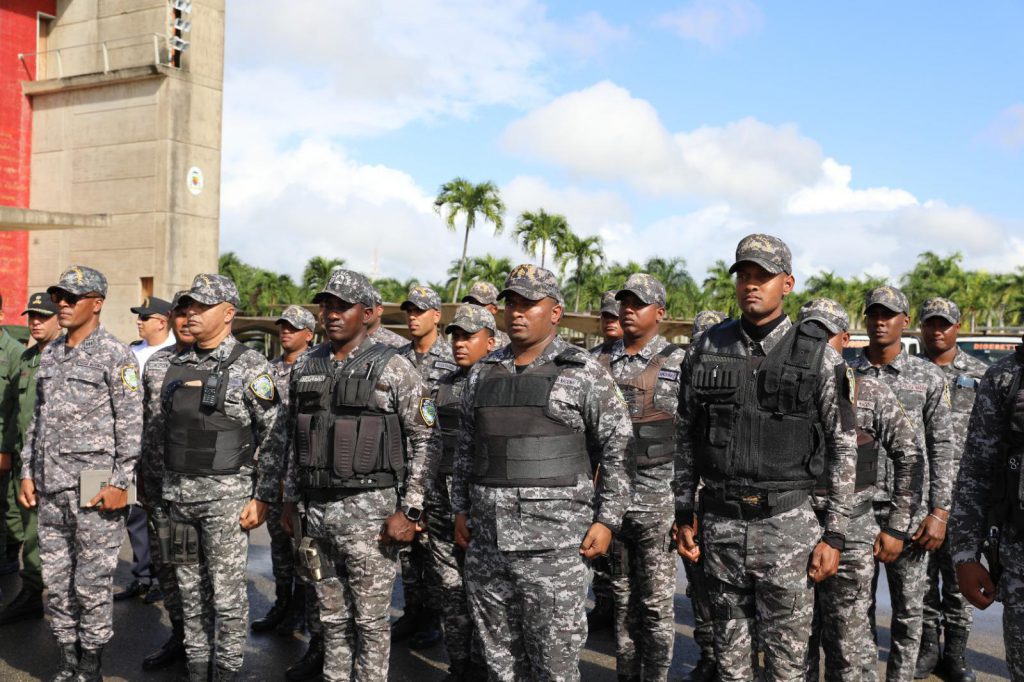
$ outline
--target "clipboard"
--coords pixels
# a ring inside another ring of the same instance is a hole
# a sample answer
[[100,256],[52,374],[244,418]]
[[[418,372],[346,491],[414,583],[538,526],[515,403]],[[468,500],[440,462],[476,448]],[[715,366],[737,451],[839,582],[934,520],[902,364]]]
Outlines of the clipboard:
[[[89,507],[89,503],[103,488],[107,486],[111,475],[111,471],[103,469],[91,469],[80,472],[80,507],[85,508]],[[129,505],[137,504],[137,489],[133,482],[129,487],[127,493],[128,498],[127,503]]]

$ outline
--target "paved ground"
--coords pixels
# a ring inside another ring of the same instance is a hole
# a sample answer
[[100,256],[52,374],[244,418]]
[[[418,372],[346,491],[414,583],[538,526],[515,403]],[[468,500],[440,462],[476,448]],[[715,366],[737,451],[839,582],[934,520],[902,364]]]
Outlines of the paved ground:
[[[104,653],[104,672],[107,680],[141,680],[167,681],[179,679],[180,672],[172,671],[147,674],[141,670],[140,661],[166,638],[169,626],[163,608],[136,601],[115,604],[115,637]],[[47,679],[56,667],[56,648],[44,619],[0,629],[0,682]],[[283,670],[305,651],[303,639],[249,635],[242,678],[248,681],[283,680]],[[1009,679],[1003,655],[1001,613],[998,603],[988,611],[977,614],[970,644],[969,660],[981,681]],[[397,645],[391,657],[391,679],[431,682],[444,680],[446,667],[443,647],[439,645],[425,652],[415,652]],[[264,527],[252,535],[249,590],[251,618],[257,618],[266,611],[273,596],[268,540]],[[680,581],[676,596],[676,642],[672,667],[672,679],[679,679],[692,668],[699,655],[691,637],[693,621],[688,601],[684,595],[685,579],[683,570],[678,570]],[[581,662],[582,679],[588,682],[615,682],[613,640],[608,630],[591,636]],[[880,649],[883,661],[888,649],[890,611],[887,593],[879,596]],[[116,585],[130,583],[129,562],[132,554],[126,543],[122,550]],[[0,579],[4,602],[11,600],[17,590],[17,577],[10,576]],[[401,593],[396,591],[393,614],[400,615]]]

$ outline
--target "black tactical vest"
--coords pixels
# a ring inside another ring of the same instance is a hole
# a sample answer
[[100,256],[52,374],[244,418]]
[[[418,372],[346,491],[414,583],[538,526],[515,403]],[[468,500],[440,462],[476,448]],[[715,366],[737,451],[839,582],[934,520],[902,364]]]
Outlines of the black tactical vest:
[[994,505],[1002,522],[1011,525],[1020,532],[1024,532],[1024,478],[1021,474],[1021,469],[1024,465],[1024,389],[1024,382],[1021,377],[1024,372],[1024,346],[1018,345],[1016,351],[1017,368],[1007,398],[1007,411],[1009,415],[1009,441],[1004,448],[1004,485],[995,485],[996,504]]
[[475,450],[472,481],[482,485],[500,487],[543,487],[574,486],[580,473],[589,475],[591,471],[585,436],[552,416],[548,409],[549,395],[563,368],[585,365],[583,351],[570,348],[559,354],[554,360],[522,373],[510,373],[498,363],[486,364],[481,371],[474,401],[474,412],[476,423]]
[[461,416],[460,411],[461,395],[454,391],[455,385],[446,381],[439,386],[435,402],[437,413],[437,425],[440,431],[442,448],[438,471],[439,475],[448,475],[453,473],[453,467],[454,457],[458,449]]
[[697,460],[700,473],[706,480],[726,482],[772,491],[811,489],[824,468],[823,435],[814,400],[816,384],[821,373],[826,343],[825,332],[813,323],[795,324],[765,357],[752,357],[747,349],[739,320],[728,320],[708,330],[699,341],[692,362],[689,390],[693,391],[699,404],[697,419],[698,437]]
[[[880,445],[873,435],[857,426],[856,430],[857,456],[855,480],[855,492],[860,492],[876,484],[878,479],[878,463],[880,451]],[[827,494],[828,486],[828,471],[826,466],[818,477],[815,488],[815,494],[822,496]],[[855,410],[861,384],[857,381],[854,385],[854,395],[851,401]],[[843,373],[841,369],[836,374],[839,381],[842,377]]]
[[[255,440],[251,426],[227,415],[224,406],[229,380],[229,368],[248,348],[239,342],[215,370],[204,370],[170,361],[161,389],[161,397],[165,418],[165,438],[164,461],[167,469],[174,472],[193,475],[224,475],[238,473],[241,467],[251,465],[255,448]],[[218,375],[216,389],[206,388],[217,392],[215,406],[203,406],[202,401],[204,386],[212,375]]]
[[[641,373],[634,377],[626,379],[616,379],[617,385],[625,398],[628,405],[633,426],[634,437],[630,441],[627,453],[633,460],[638,468],[648,468],[673,461],[675,448],[675,415],[656,408],[654,402],[656,387],[660,371],[668,357],[680,347],[670,343],[652,359]],[[610,347],[598,356],[598,360],[612,375]]]
[[405,447],[398,414],[381,412],[372,405],[373,392],[396,349],[379,342],[352,359],[343,369],[336,369],[333,356],[307,356],[301,368],[293,372],[292,393],[296,425],[293,436],[298,463],[298,482],[304,492],[329,490],[348,491],[393,487],[400,484],[405,471]]

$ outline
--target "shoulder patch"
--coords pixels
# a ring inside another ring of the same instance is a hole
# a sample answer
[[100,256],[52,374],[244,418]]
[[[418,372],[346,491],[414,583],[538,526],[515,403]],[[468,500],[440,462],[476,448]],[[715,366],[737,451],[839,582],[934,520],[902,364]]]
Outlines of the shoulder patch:
[[674,382],[679,380],[680,373],[679,370],[665,369],[660,369],[658,375],[657,379],[661,379]]
[[852,403],[856,403],[856,382],[854,370],[848,366],[845,372],[846,376],[849,401]]
[[273,379],[267,373],[263,373],[258,376],[250,383],[249,388],[257,398],[266,401],[272,401],[275,397],[276,391]]
[[438,360],[434,362],[434,368],[441,369],[447,371],[455,371],[458,369],[458,365],[454,363],[448,361],[442,360]]
[[420,399],[419,412],[420,416],[426,426],[431,427],[435,425],[437,417],[436,407],[433,399],[424,397]]
[[129,366],[122,367],[121,374],[121,378],[122,382],[127,388],[133,392],[137,392],[139,385],[139,378],[138,373],[134,366]]

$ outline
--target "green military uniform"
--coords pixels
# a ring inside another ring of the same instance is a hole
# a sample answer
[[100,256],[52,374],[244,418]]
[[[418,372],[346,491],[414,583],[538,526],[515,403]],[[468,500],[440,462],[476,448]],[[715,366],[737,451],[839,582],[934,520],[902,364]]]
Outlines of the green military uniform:
[[[16,395],[20,357],[24,347],[5,330],[0,332],[0,435],[2,439],[0,451],[14,456],[16,452],[17,433],[16,416]],[[14,490],[12,473],[16,467],[12,464],[12,469],[0,475],[0,519],[4,519],[0,524],[0,564],[17,561],[20,544],[20,540],[10,527],[18,514],[18,507],[15,501],[18,494]]]

